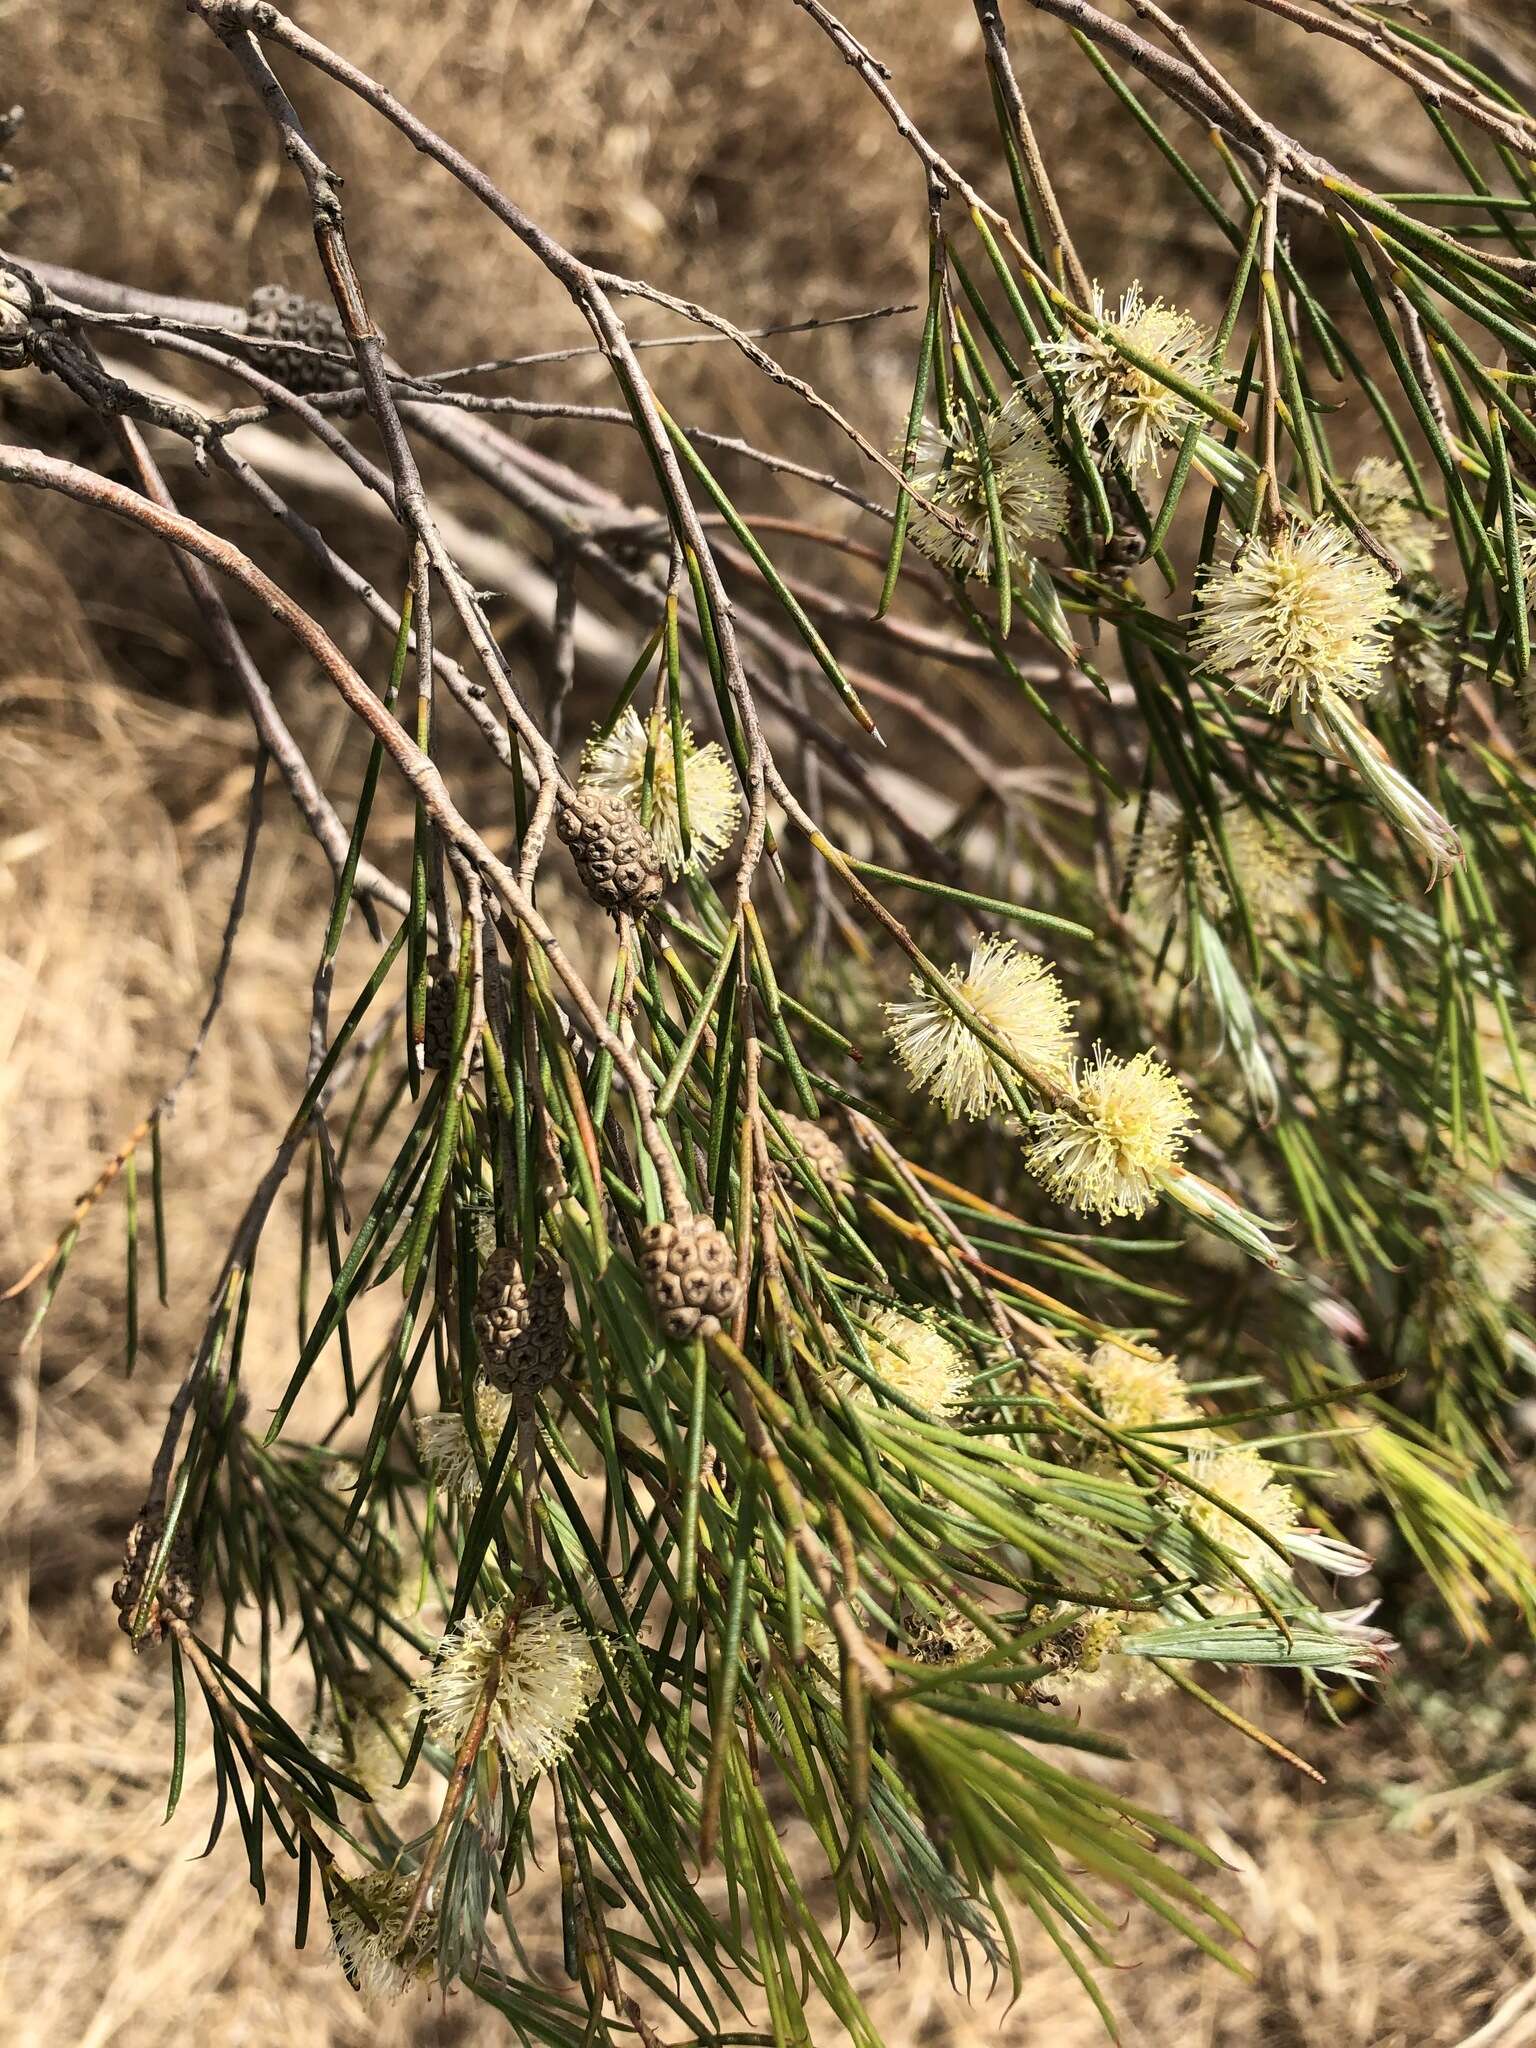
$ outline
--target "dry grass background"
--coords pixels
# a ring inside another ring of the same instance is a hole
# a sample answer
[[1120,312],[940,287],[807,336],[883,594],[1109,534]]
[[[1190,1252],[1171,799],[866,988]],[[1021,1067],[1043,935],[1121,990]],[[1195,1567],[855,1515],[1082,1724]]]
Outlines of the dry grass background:
[[[1,1474],[0,2031],[18,2047],[479,2042],[495,2030],[467,1996],[367,2017],[319,1946],[292,1959],[286,1898],[257,1907],[233,1836],[196,1862],[210,1800],[206,1760],[194,1764],[176,1822],[157,1827],[170,1746],[164,1670],[129,1654],[104,1598],[213,1261],[291,1103],[302,1060],[314,924],[327,889],[323,865],[275,789],[227,1002],[202,1066],[168,1132],[172,1305],[147,1308],[137,1377],[123,1383],[121,1206],[109,1201],[88,1232],[42,1340],[22,1352],[17,1311],[0,1323],[10,1456]],[[177,1069],[201,1009],[239,854],[250,737],[203,654],[196,625],[150,544],[103,533],[70,508],[0,503],[5,592],[0,669],[0,1274],[27,1263],[77,1191]],[[752,7],[683,0],[312,0],[300,17],[389,82],[581,251],[719,304],[743,324],[908,298],[921,269],[922,194],[909,161],[788,0]],[[1529,1777],[1451,1788],[1441,1758],[1390,1701],[1367,1722],[1332,1733],[1295,1727],[1284,1699],[1248,1703],[1330,1773],[1320,1793],[1207,1719],[1167,1712],[1134,1727],[1143,1791],[1217,1844],[1230,1866],[1220,1888],[1250,1931],[1254,1982],[1244,1986],[1133,1919],[1111,1993],[1131,2040],[1163,2047],[1513,2048],[1536,2040]],[[157,287],[238,299],[268,276],[315,287],[306,222],[256,111],[208,35],[172,4],[0,3],[6,97],[28,105],[16,188],[0,197],[5,245]],[[468,202],[375,124],[312,91],[304,101],[347,177],[356,252],[397,352],[422,365],[575,339],[574,320],[516,250],[490,246]],[[1199,303],[1223,288],[1212,245],[1188,217],[1152,260],[1162,189],[1083,67],[1063,58],[1038,96],[1084,249],[1108,279],[1141,273]],[[1394,186],[1423,178],[1416,135],[1380,84],[1229,0],[1193,0],[1178,11],[1280,109]],[[932,1957],[861,1951],[852,1970],[895,2048],[1079,2048],[1102,2037],[1064,1967],[1036,1944],[1019,2007],[965,2007]],[[963,5],[867,0],[849,12],[943,147],[981,168],[990,162],[974,20]],[[892,326],[783,344],[880,440],[905,401],[907,330]],[[715,350],[671,359],[667,393],[750,438],[816,453],[808,425]],[[247,1354],[278,1384],[291,1354],[292,1209],[270,1234]],[[0,399],[0,428],[111,466],[111,445],[33,382]],[[322,767],[346,739],[282,648],[259,638],[287,712]],[[623,443],[574,444],[539,428],[620,489],[633,477]],[[1026,86],[1060,38],[1018,9],[1015,36]],[[182,477],[235,537],[266,545],[249,511]],[[535,1940],[558,1912],[546,1877],[524,1901]],[[359,531],[358,558],[393,578],[389,552]],[[559,387],[579,397],[601,380],[578,364]],[[349,752],[332,787],[356,784]]]

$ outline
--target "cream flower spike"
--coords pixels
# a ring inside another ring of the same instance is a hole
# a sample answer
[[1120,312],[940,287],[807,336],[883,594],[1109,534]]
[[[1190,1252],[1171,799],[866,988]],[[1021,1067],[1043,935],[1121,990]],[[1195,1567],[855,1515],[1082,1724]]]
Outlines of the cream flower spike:
[[[478,1500],[481,1488],[481,1473],[462,1413],[452,1408],[419,1417],[415,1426],[420,1457],[440,1490],[470,1507]],[[487,1459],[493,1456],[510,1412],[510,1398],[489,1386],[483,1378],[476,1381],[474,1415]]]
[[[972,1374],[962,1353],[931,1323],[886,1306],[868,1314],[864,1344],[876,1373],[906,1399],[938,1420],[944,1420],[964,1402]],[[853,1400],[872,1406],[876,1397],[866,1382],[850,1375],[848,1390]]]
[[504,1600],[482,1614],[469,1616],[445,1637],[433,1668],[417,1685],[431,1733],[445,1748],[456,1752],[490,1685],[492,1689],[489,1728],[510,1778],[518,1785],[564,1759],[601,1686],[600,1671],[589,1643],[569,1609],[535,1606],[510,1619],[510,1603]]
[[[946,978],[951,987],[1032,1078],[1048,1089],[1063,1087],[1070,1078],[1072,1053],[1071,1014],[1073,1008],[1049,964],[1005,938],[991,935],[975,945],[968,967],[951,966]],[[1007,1100],[997,1056],[942,999],[915,976],[911,979],[912,999],[887,1005],[892,1043],[913,1084],[932,1093],[950,1114],[984,1119]]]
[[[688,813],[689,849],[685,854],[677,781],[677,766],[669,727],[664,721],[657,736],[651,781],[652,807],[647,828],[663,866],[674,879],[687,868],[708,869],[717,861],[737,832],[743,810],[734,770],[721,748],[713,742],[698,746],[687,723],[682,732],[683,788]],[[607,737],[590,740],[583,754],[580,789],[619,798],[639,821],[643,812],[649,732],[632,706],[628,706]]]
[[377,1869],[338,1884],[329,1902],[332,1945],[347,1977],[367,2005],[392,2002],[433,1974],[437,1935],[436,1914],[429,1909],[420,1916],[404,1949],[400,1940],[418,1880],[415,1872]]
[[1200,589],[1189,646],[1196,659],[1262,700],[1273,713],[1289,710],[1296,731],[1322,754],[1347,765],[1364,783],[1381,811],[1439,873],[1462,857],[1455,831],[1427,798],[1404,776],[1351,706],[1376,692],[1395,653],[1393,631],[1402,615],[1388,572],[1333,521],[1292,518],[1267,539],[1257,537],[1236,552],[1225,567],[1209,571]]
[[1158,362],[1188,385],[1211,392],[1220,380],[1211,337],[1194,317],[1160,300],[1146,301],[1139,283],[1132,282],[1115,310],[1110,308],[1098,283],[1092,289],[1091,312],[1104,332],[1082,333],[1071,330],[1041,344],[1038,354],[1043,366],[1061,378],[1069,402],[1086,436],[1101,428],[1122,458],[1133,482],[1144,473],[1157,471],[1163,447],[1179,442],[1190,424],[1202,417],[1197,405],[1121,353],[1115,342],[1127,343],[1140,357]]
[[[1248,1518],[1289,1551],[1299,1530],[1301,1507],[1295,1492],[1271,1470],[1261,1454],[1245,1446],[1229,1444],[1197,1452],[1188,1462],[1187,1472],[1194,1481]],[[1215,1502],[1192,1494],[1185,1514],[1192,1525],[1228,1551],[1244,1569],[1257,1578],[1287,1570],[1273,1548],[1250,1527]]]
[[1158,1353],[1139,1354],[1113,1339],[1106,1339],[1095,1348],[1081,1369],[1081,1380],[1094,1394],[1104,1418],[1116,1428],[1133,1430],[1195,1419],[1199,1412],[1176,1362]]
[[[967,426],[958,422],[949,433],[931,423],[924,426],[911,479],[913,490],[946,512],[965,529],[960,533],[921,504],[914,505],[908,531],[914,546],[945,568],[966,577],[987,577],[991,566],[991,532],[982,464]],[[1004,536],[1011,561],[1028,556],[1036,543],[1059,535],[1066,522],[1070,500],[1069,486],[1044,426],[1023,393],[1015,389],[999,408],[984,416],[986,447],[997,492]]]
[[1406,469],[1395,459],[1372,455],[1363,458],[1340,493],[1351,510],[1408,574],[1427,575],[1433,572],[1438,535],[1434,523],[1417,504]]
[[1399,614],[1388,572],[1362,549],[1344,528],[1329,520],[1289,520],[1270,538],[1255,538],[1207,576],[1201,586],[1190,647],[1200,662],[1261,699],[1272,712],[1306,713],[1333,703],[1370,697],[1379,686],[1392,651],[1388,630]]
[[1177,1165],[1193,1115],[1185,1088],[1158,1057],[1148,1050],[1127,1061],[1096,1046],[1091,1059],[1078,1066],[1071,1093],[1057,1105],[1034,1118],[1026,1148],[1027,1163],[1058,1201],[1104,1219],[1142,1215],[1160,1193],[1164,1175]]

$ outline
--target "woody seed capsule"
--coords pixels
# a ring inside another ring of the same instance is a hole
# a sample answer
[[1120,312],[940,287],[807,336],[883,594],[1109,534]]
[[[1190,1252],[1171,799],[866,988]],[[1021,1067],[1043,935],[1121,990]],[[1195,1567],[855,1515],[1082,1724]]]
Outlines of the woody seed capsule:
[[734,1253],[729,1242],[707,1217],[694,1214],[676,1222],[658,1222],[647,1227],[642,1238],[641,1265],[646,1287],[664,1335],[674,1339],[713,1335],[738,1304],[740,1292]]
[[564,1282],[555,1261],[543,1256],[535,1264],[531,1280],[525,1279],[517,1253],[503,1246],[488,1259],[477,1291],[474,1323],[484,1378],[493,1388],[518,1400],[528,1400],[559,1376],[569,1350],[570,1334],[565,1311]]
[[[344,329],[334,309],[274,283],[257,288],[247,305],[244,334],[265,342],[299,344],[293,347],[263,346],[246,351],[253,366],[301,397],[341,389],[358,381]],[[341,354],[348,360],[334,361],[308,351],[319,349]]]
[[[160,1641],[172,1619],[191,1625],[202,1603],[194,1551],[186,1530],[181,1527],[174,1538],[166,1566],[150,1606],[144,1641]],[[133,1618],[141,1599],[148,1571],[164,1530],[164,1512],[143,1510],[132,1526],[125,1547],[123,1572],[111,1587],[111,1599],[119,1614],[119,1624],[125,1633],[132,1633]]]
[[445,962],[435,962],[426,990],[421,1057],[422,1067],[434,1070],[448,1067],[452,1056],[457,989],[456,977]]
[[559,799],[556,812],[556,833],[568,845],[581,882],[593,900],[607,911],[641,917],[655,904],[664,889],[660,859],[649,835],[619,797],[579,789]]
[[786,1114],[783,1118],[785,1129],[800,1149],[808,1163],[827,1184],[835,1187],[850,1179],[847,1158],[836,1140],[819,1124],[807,1118]]

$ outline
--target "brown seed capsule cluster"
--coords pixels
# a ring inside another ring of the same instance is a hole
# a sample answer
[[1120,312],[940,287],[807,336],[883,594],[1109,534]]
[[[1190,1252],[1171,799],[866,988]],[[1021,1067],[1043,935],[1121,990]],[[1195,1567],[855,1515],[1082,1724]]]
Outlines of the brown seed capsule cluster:
[[653,840],[620,797],[579,788],[557,801],[556,832],[569,848],[579,876],[590,897],[603,909],[638,917],[644,915],[660,897],[665,881]]
[[846,1183],[849,1178],[848,1162],[840,1146],[818,1123],[797,1116],[785,1115],[783,1121],[787,1132],[805,1155],[813,1169],[825,1182],[834,1187]]
[[735,1255],[727,1239],[706,1216],[694,1214],[676,1222],[658,1222],[647,1227],[642,1238],[641,1265],[646,1287],[664,1334],[673,1340],[715,1334],[737,1305],[740,1294]]
[[[161,1641],[172,1619],[189,1625],[195,1620],[202,1601],[194,1552],[186,1530],[180,1527],[174,1537],[167,1563],[149,1609],[148,1625],[141,1641]],[[125,1633],[130,1633],[151,1564],[164,1531],[164,1512],[147,1510],[141,1513],[130,1531],[125,1548],[123,1572],[111,1587],[111,1599],[119,1614],[119,1624]]]
[[485,1381],[495,1389],[517,1400],[528,1400],[559,1376],[570,1347],[563,1278],[554,1260],[541,1256],[527,1281],[515,1250],[502,1246],[487,1261],[477,1290],[474,1323]]
[[[446,1069],[452,1061],[454,1030],[458,999],[458,979],[451,962],[439,956],[432,962],[427,984],[419,1053],[422,1068],[429,1070]],[[469,1067],[472,1072],[478,1068],[481,1058],[480,1043],[476,1039],[470,1046]]]
[[33,290],[18,273],[0,268],[0,371],[22,368],[30,359],[32,327]]
[[[358,382],[344,329],[334,309],[274,283],[257,288],[247,305],[244,334],[267,342],[300,344],[296,347],[261,346],[247,351],[252,365],[301,397],[336,390]],[[345,356],[347,361],[332,361],[305,349],[322,349]]]
[[457,981],[450,967],[444,962],[435,962],[427,984],[421,1047],[421,1062],[424,1068],[435,1070],[447,1067],[452,1057],[457,991]]

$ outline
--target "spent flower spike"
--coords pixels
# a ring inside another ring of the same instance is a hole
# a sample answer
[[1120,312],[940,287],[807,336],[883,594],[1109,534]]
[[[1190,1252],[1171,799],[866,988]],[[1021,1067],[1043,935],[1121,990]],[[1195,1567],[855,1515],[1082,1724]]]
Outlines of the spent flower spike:
[[335,1697],[311,1726],[307,1738],[310,1751],[323,1762],[341,1772],[372,1797],[388,1789],[399,1775],[401,1761],[409,1747],[408,1718],[414,1720],[412,1696],[408,1685],[384,1665],[364,1672],[347,1674],[337,1683]]
[[997,1655],[997,1647],[983,1629],[957,1610],[939,1617],[925,1616],[915,1617],[908,1623],[906,1652],[916,1663],[941,1668],[962,1666]]
[[1445,708],[1457,662],[1460,610],[1446,593],[1420,579],[1392,629],[1389,674],[1412,699],[1422,698],[1425,708],[1438,714]]
[[1138,846],[1133,834],[1136,806],[1128,806],[1117,821],[1124,838],[1126,864],[1133,861],[1133,900],[1163,918],[1183,918],[1192,886],[1198,909],[1210,920],[1220,922],[1232,911],[1232,885],[1242,897],[1261,937],[1304,914],[1318,856],[1311,844],[1239,802],[1225,807],[1220,815],[1226,865],[1224,871],[1211,846],[1170,798],[1158,791],[1147,805]]
[[1307,910],[1319,856],[1315,846],[1254,810],[1236,804],[1222,813],[1226,854],[1234,884],[1244,900],[1259,936],[1266,937],[1301,918]]
[[1155,791],[1143,811],[1135,803],[1125,807],[1114,819],[1116,838],[1122,842],[1124,863],[1131,870],[1132,901],[1165,923],[1169,918],[1182,922],[1188,909],[1191,890],[1200,911],[1209,919],[1220,920],[1230,908],[1228,894],[1217,863],[1203,837],[1191,834],[1181,811],[1168,795]]
[[1529,1292],[1536,1277],[1536,1207],[1502,1184],[1450,1192],[1444,1208],[1437,1274],[1425,1300],[1437,1337],[1444,1343],[1467,1343],[1487,1322],[1502,1327],[1506,1310]]

